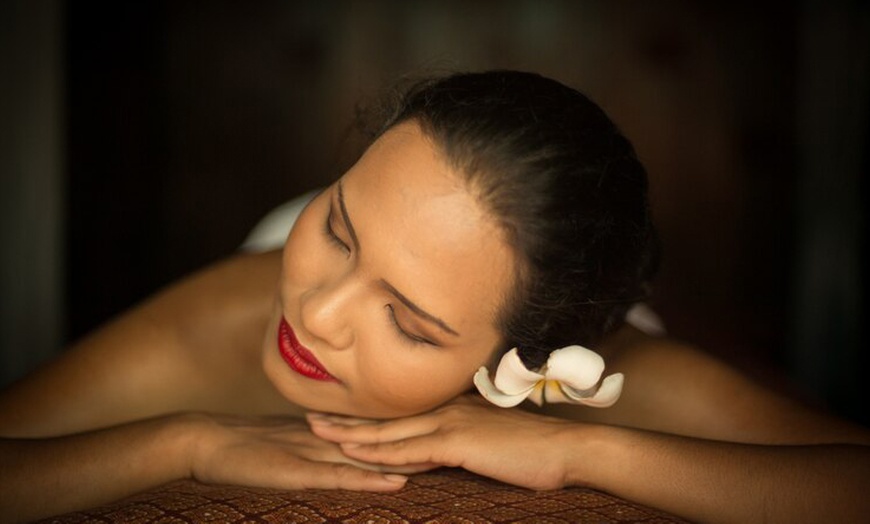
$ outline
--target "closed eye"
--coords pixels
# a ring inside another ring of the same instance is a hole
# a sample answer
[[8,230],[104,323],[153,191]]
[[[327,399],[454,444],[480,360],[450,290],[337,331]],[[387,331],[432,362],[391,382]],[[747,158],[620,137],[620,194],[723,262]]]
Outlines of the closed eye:
[[349,255],[351,252],[350,246],[346,243],[336,234],[332,224],[332,208],[330,205],[330,211],[324,223],[324,234],[331,243]]
[[400,326],[397,320],[393,306],[388,303],[385,307],[387,310],[390,321],[397,333],[408,342],[415,345],[424,344],[433,346],[437,346],[439,345],[426,338],[408,332]]

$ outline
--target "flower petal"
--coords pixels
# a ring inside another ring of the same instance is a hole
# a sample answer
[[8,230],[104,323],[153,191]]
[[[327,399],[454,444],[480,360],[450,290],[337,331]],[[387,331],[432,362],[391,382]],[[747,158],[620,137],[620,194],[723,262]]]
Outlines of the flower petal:
[[588,390],[597,384],[604,370],[604,362],[602,357],[593,351],[581,346],[574,345],[553,351],[548,359],[546,367],[546,380],[556,380],[576,390]]
[[533,388],[528,395],[528,399],[539,407],[543,405],[545,392],[544,393],[545,383],[543,380],[540,380]]
[[552,380],[541,381],[544,385],[544,398],[547,403],[558,403],[573,402],[573,400],[567,396],[562,390],[562,386],[558,381]]
[[620,397],[624,381],[624,375],[621,373],[616,373],[606,377],[596,391],[592,395],[590,390],[583,391],[579,391],[562,384],[562,391],[566,397],[570,398],[569,402],[576,403],[580,403],[591,407],[604,408],[609,407],[616,403]]
[[529,394],[532,388],[528,388],[527,391],[516,394],[508,394],[504,393],[497,388],[490,379],[488,370],[482,366],[475,374],[473,378],[474,383],[478,390],[485,399],[494,404],[501,407],[512,407],[521,403]]
[[513,348],[502,357],[498,366],[494,379],[496,387],[502,392],[509,395],[522,394],[527,394],[543,377],[543,375],[527,369],[518,355],[517,348]]

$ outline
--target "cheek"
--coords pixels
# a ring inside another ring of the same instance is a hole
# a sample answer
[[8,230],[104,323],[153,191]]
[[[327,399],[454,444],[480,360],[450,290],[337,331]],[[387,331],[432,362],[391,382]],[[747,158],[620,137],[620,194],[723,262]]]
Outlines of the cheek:
[[472,377],[477,368],[470,364],[456,361],[443,355],[434,357],[424,353],[438,351],[426,348],[401,348],[410,355],[389,360],[379,359],[380,365],[369,365],[362,375],[368,378],[365,383],[366,392],[372,403],[391,411],[383,415],[398,416],[414,414],[430,410],[467,391],[472,386]]

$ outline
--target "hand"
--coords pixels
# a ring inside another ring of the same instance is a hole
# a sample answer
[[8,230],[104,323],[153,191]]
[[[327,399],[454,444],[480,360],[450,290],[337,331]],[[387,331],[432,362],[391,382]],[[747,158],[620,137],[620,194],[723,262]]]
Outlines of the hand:
[[384,491],[401,489],[408,477],[396,473],[414,473],[419,469],[366,464],[344,455],[337,444],[326,441],[312,434],[303,420],[282,418],[262,418],[218,417],[198,415],[194,425],[197,435],[193,441],[191,471],[194,478],[205,483],[242,485],[296,490],[310,488]]
[[438,465],[462,468],[505,482],[534,489],[555,489],[565,485],[567,456],[571,446],[564,438],[569,422],[513,409],[496,408],[475,396],[464,396],[431,412],[416,416],[388,421],[375,421],[321,414],[308,414],[308,420],[313,433],[322,438],[339,444],[346,457],[368,463],[424,469]]

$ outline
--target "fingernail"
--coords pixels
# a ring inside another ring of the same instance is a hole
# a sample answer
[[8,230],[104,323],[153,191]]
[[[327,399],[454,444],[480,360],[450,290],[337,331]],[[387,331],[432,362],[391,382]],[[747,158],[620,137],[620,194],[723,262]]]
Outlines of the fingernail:
[[408,479],[408,477],[403,475],[395,474],[385,474],[384,477],[387,480],[394,483],[405,483]]

